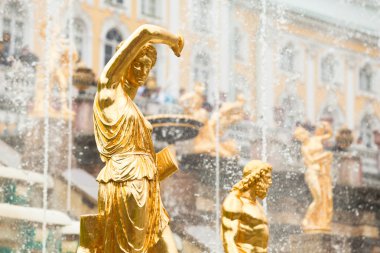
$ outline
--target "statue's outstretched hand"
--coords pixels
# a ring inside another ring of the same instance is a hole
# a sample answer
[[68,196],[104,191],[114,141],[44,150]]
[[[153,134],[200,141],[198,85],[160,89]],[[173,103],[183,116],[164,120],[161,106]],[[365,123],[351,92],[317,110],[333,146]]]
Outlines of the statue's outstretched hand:
[[172,47],[171,47],[174,53],[177,57],[180,57],[180,55],[184,46],[184,40],[182,36],[180,34],[178,37],[177,43]]

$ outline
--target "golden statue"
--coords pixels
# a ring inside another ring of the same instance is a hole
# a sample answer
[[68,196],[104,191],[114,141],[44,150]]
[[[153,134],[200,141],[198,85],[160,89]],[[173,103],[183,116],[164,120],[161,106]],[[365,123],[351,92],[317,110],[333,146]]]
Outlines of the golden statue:
[[180,97],[179,102],[182,107],[184,110],[184,114],[191,115],[198,120],[204,124],[208,121],[209,113],[203,108],[204,98],[205,85],[203,83],[199,82],[197,83],[196,83],[194,88],[194,92],[185,93]]
[[161,202],[159,182],[176,170],[177,166],[174,155],[167,148],[155,155],[152,139],[152,126],[146,119],[133,101],[139,87],[144,85],[149,73],[156,61],[157,53],[152,43],[164,43],[171,47],[175,54],[179,57],[184,44],[183,38],[172,34],[162,28],[151,25],[142,25],[126,40],[121,42],[115,54],[107,64],[101,74],[94,102],[94,126],[96,143],[102,160],[106,164],[97,177],[99,184],[98,203],[99,215],[81,216],[81,235],[79,252],[131,253],[160,252],[177,252],[171,231],[168,225],[169,217]]
[[271,172],[273,167],[269,164],[258,160],[252,160],[244,167],[242,180],[235,184],[223,203],[222,210],[222,236],[224,251],[227,253],[262,253],[267,252],[269,233],[267,217],[262,206],[256,198],[264,199],[267,195],[268,189],[272,183]]
[[303,231],[310,233],[327,232],[331,230],[331,223],[333,212],[332,187],[331,173],[330,173],[333,156],[331,152],[325,151],[322,142],[332,137],[332,130],[330,124],[327,122],[321,122],[316,128],[314,136],[310,136],[310,134],[304,127],[297,127],[294,134],[296,139],[302,142],[302,155],[307,169],[305,173],[305,180],[309,188],[313,198],[313,201],[310,205],[302,222]]
[[[229,102],[223,103],[218,113],[214,113],[208,121],[207,119],[205,109],[201,108],[203,101],[203,96],[201,102],[198,102],[201,96],[199,91],[199,87],[196,86],[196,92],[192,104],[197,104],[191,115],[204,123],[204,125],[200,130],[198,135],[194,140],[194,147],[193,152],[198,154],[205,153],[215,156],[216,154],[216,149],[217,139],[219,136],[219,156],[227,158],[232,157],[238,154],[238,150],[235,141],[230,139],[222,140],[222,138],[229,126],[238,122],[244,118],[244,105],[245,101],[244,96],[240,94],[235,102]],[[219,119],[219,133],[216,132],[216,126]],[[184,94],[181,101],[185,101],[186,96],[190,97],[191,96]],[[185,112],[191,113],[191,110],[186,109]]]
[[47,66],[50,77],[49,86],[50,94],[53,94],[56,86],[59,92],[59,100],[58,108],[53,107],[51,101],[49,101],[49,106],[50,116],[55,117],[60,117],[62,113],[65,118],[73,114],[68,108],[68,93],[67,95],[70,72],[70,60],[72,64],[72,70],[75,70],[75,65],[78,60],[78,55],[75,49],[70,50],[69,41],[61,36],[61,30],[58,26],[54,26],[48,39],[46,35],[46,23],[42,23],[40,30],[41,38],[45,40],[50,39],[50,44],[48,56],[46,64],[37,66],[36,91],[34,102],[34,112],[40,116],[44,111],[45,83],[45,69]]

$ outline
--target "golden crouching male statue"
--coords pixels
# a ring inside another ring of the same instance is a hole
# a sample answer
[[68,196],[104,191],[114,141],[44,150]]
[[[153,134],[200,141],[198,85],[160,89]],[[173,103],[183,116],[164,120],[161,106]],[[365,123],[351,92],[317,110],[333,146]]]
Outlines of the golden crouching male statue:
[[177,252],[171,231],[168,225],[169,217],[161,202],[159,182],[176,170],[177,165],[174,157],[167,148],[155,155],[152,139],[152,126],[146,119],[133,101],[139,87],[143,85],[156,61],[157,53],[152,43],[163,43],[168,45],[179,57],[184,44],[183,38],[172,34],[162,28],[151,25],[142,25],[127,40],[122,42],[114,55],[107,64],[101,74],[94,102],[94,128],[96,142],[102,161],[106,163],[96,179],[99,183],[98,203],[99,215],[81,216],[80,252],[128,253],[163,252]]
[[271,175],[272,168],[270,164],[257,160],[253,160],[244,167],[242,180],[235,185],[224,201],[222,209],[222,236],[224,251],[227,253],[262,253],[267,252],[269,234],[267,218],[263,208],[256,198],[264,199],[272,182]]

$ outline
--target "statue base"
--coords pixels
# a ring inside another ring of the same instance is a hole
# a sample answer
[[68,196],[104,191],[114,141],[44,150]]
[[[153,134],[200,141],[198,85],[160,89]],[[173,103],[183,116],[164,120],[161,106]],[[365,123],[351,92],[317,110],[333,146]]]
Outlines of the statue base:
[[307,252],[318,253],[324,253],[328,252],[331,253],[350,252],[350,245],[347,241],[347,238],[340,236],[323,233],[307,233],[309,234],[290,235],[290,241],[291,253],[303,253]]
[[[205,153],[199,154],[190,154],[182,155],[180,162],[181,167],[184,171],[193,173],[202,183],[208,184],[215,184],[216,176],[217,165],[217,161],[216,156]],[[238,181],[242,173],[242,169],[239,165],[236,157],[219,157],[219,168],[220,186],[228,190],[232,187],[232,185]]]

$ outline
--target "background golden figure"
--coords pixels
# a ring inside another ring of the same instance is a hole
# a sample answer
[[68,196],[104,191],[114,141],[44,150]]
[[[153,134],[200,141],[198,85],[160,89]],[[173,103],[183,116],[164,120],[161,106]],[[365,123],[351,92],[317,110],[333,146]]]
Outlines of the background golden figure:
[[[198,136],[194,140],[194,153],[200,154],[203,153],[208,153],[215,156],[217,148],[216,147],[218,136],[221,140],[226,131],[231,125],[235,124],[244,119],[244,105],[245,101],[244,97],[240,94],[235,102],[226,102],[222,104],[220,109],[218,113],[214,113],[209,120],[208,120],[200,115],[204,115],[203,111],[206,111],[202,108],[197,108],[192,116],[196,117],[199,119],[201,119],[204,125],[200,130]],[[238,149],[235,141],[231,139],[227,139],[219,142],[219,156],[226,158],[232,157],[238,154]],[[219,130],[217,134],[216,130],[216,125],[219,118]],[[197,101],[195,99],[194,103]]]
[[224,201],[222,209],[222,236],[224,251],[230,253],[242,253],[267,252],[269,234],[267,218],[263,208],[256,198],[264,199],[272,182],[271,175],[272,167],[270,164],[257,160],[253,160],[244,167],[242,180],[235,185]]
[[193,92],[189,92],[184,94],[180,97],[179,102],[182,107],[184,111],[184,114],[191,115],[199,120],[204,124],[208,121],[209,113],[203,108],[204,98],[205,85],[203,83],[199,82],[195,84],[194,90]]
[[[58,26],[54,26],[51,30],[50,36],[52,37],[48,61],[45,67],[40,64],[37,67],[37,75],[34,106],[33,110],[38,115],[43,115],[44,109],[44,101],[45,91],[44,87],[46,67],[49,68],[50,77],[49,82],[49,89],[51,94],[54,94],[54,90],[56,87],[60,94],[57,100],[50,98],[49,105],[49,112],[52,117],[59,117],[62,115],[66,118],[72,116],[73,112],[70,112],[68,108],[68,90],[70,71],[75,69],[79,57],[77,52],[74,48],[70,50],[70,44],[68,40],[61,36],[62,31]],[[44,21],[40,28],[40,34],[42,39],[46,42],[46,24]],[[56,106],[58,100],[58,108]]]
[[330,124],[327,122],[321,122],[316,128],[314,136],[310,136],[310,134],[304,127],[299,127],[296,129],[294,134],[295,138],[302,142],[302,153],[307,169],[305,173],[305,180],[309,188],[313,198],[313,202],[309,206],[302,224],[302,226],[305,232],[317,232],[330,231],[333,212],[332,187],[331,175],[330,171],[333,157],[332,153],[324,150],[323,142],[332,136],[332,130]]
[[[183,47],[183,40],[181,36],[176,36],[159,27],[150,25],[142,25],[127,40],[122,42],[114,55],[107,64],[100,77],[94,103],[94,120],[95,138],[101,158],[106,164],[97,177],[99,183],[98,206],[101,221],[98,227],[101,231],[100,251],[108,253],[129,252],[177,252],[171,232],[168,224],[169,218],[162,204],[160,195],[159,180],[168,175],[167,170],[172,171],[177,168],[176,161],[169,149],[165,149],[156,155],[154,149],[151,135],[152,127],[139,110],[133,100],[139,87],[144,84],[152,67],[156,63],[157,51],[150,43],[164,43],[171,47],[175,54],[179,56]],[[86,252],[84,246],[81,251]]]

